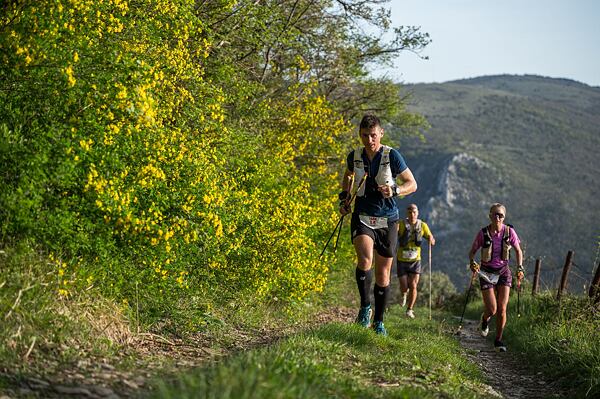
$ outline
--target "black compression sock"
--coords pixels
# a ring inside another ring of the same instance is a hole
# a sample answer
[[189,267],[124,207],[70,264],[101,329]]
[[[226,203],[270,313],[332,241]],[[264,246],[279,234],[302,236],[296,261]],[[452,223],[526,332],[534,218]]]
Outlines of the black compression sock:
[[369,296],[372,279],[372,268],[366,271],[362,270],[357,267],[355,275],[360,296],[361,307],[365,307],[370,305],[370,300]]
[[387,298],[389,291],[389,285],[385,287],[380,287],[376,283],[374,288],[375,306],[375,310],[374,321],[383,321],[383,316],[385,309]]

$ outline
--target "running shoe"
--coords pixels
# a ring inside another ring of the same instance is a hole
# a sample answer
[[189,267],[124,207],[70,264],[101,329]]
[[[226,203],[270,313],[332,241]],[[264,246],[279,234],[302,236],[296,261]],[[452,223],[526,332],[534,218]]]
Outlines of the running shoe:
[[497,339],[496,339],[494,343],[495,350],[498,352],[506,352],[507,350],[507,348],[503,342]]
[[408,309],[406,312],[406,316],[411,319],[414,319],[415,317],[415,315],[412,309]]
[[369,305],[365,307],[361,307],[355,322],[366,328],[370,327],[371,323],[371,316],[372,312],[371,305]]
[[374,330],[376,334],[384,336],[386,336],[388,335],[386,330],[382,321],[375,321],[373,327]]
[[488,320],[484,320],[484,314],[482,313],[480,321],[480,326],[479,324],[480,330],[480,334],[482,337],[486,337],[488,335],[489,331],[489,329]]

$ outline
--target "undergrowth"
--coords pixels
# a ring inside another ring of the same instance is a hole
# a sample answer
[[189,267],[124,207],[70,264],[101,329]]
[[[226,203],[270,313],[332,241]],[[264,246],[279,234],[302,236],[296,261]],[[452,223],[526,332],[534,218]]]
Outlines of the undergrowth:
[[582,296],[565,296],[558,303],[553,292],[545,292],[535,297],[525,296],[521,298],[521,318],[516,317],[516,303],[513,302],[512,316],[506,328],[507,340],[532,363],[541,368],[554,379],[559,379],[563,385],[575,390],[582,397],[600,397],[600,345],[597,340],[600,329],[600,308],[593,306],[589,298]]

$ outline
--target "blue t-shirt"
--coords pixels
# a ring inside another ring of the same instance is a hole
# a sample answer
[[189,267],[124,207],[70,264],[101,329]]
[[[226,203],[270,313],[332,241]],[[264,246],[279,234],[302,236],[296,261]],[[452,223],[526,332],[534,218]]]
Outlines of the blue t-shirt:
[[[365,182],[365,196],[355,198],[355,212],[360,214],[381,217],[387,217],[392,221],[399,220],[399,212],[395,198],[384,198],[381,192],[378,191],[378,185],[374,177],[377,175],[383,152],[383,145],[375,155],[372,161],[369,160],[364,149],[362,153],[362,158],[365,170],[368,176]],[[394,178],[408,168],[405,161],[400,152],[392,148],[389,154],[391,171]],[[352,173],[354,169],[354,150],[347,155],[347,167]]]

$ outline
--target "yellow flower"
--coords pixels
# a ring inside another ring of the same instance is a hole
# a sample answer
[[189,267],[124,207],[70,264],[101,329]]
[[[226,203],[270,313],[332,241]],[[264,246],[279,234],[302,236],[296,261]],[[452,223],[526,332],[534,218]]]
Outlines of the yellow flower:
[[63,70],[67,76],[67,79],[69,87],[73,87],[75,85],[76,81],[76,80],[73,74],[73,70],[71,65],[68,66],[68,67]]
[[80,143],[80,145],[84,151],[89,151],[91,147],[92,142],[93,143],[92,139],[87,139],[89,140],[80,140],[79,145]]

